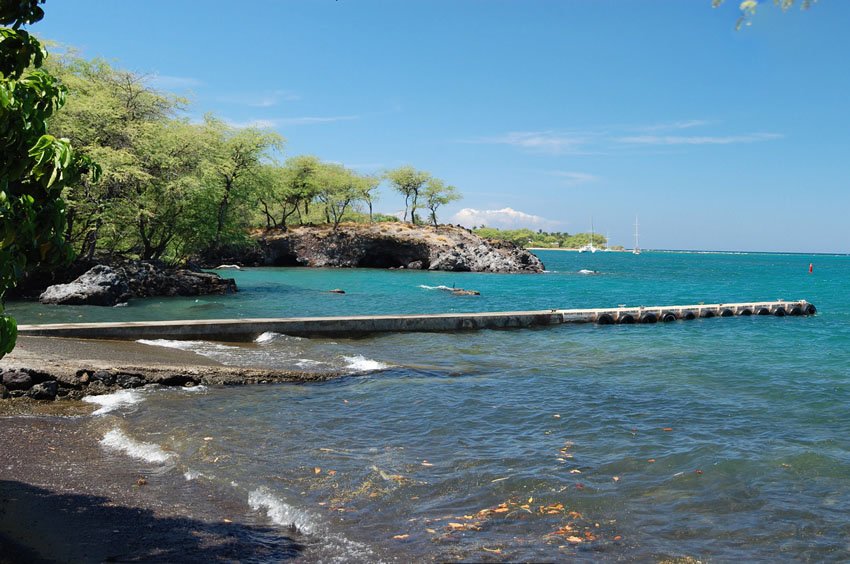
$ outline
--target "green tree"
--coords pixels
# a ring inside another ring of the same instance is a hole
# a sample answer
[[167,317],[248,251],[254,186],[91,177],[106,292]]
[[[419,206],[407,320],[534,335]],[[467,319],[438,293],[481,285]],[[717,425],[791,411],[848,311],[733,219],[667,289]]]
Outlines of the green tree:
[[426,185],[423,194],[426,200],[426,206],[429,211],[432,224],[435,228],[438,226],[436,213],[438,208],[453,201],[457,201],[462,197],[454,186],[444,184],[442,180],[435,178],[431,178]]
[[202,187],[199,174],[206,155],[205,144],[198,142],[200,128],[185,121],[170,120],[163,122],[150,122],[139,128],[135,135],[135,148],[138,152],[141,174],[130,183],[112,218],[117,226],[132,226],[134,233],[129,233],[123,239],[133,243],[131,249],[142,259],[158,259],[163,257],[173,244],[181,244],[180,238],[194,238],[195,228],[190,207],[199,197]]
[[273,152],[282,150],[284,139],[278,134],[253,128],[234,128],[208,115],[204,121],[209,141],[205,176],[203,180],[207,206],[211,211],[210,223],[213,227],[207,250],[217,251],[244,235],[247,214],[237,213],[248,203],[256,200],[256,194],[260,192],[263,168]]
[[[51,129],[69,138],[80,153],[96,159],[104,169],[99,183],[84,181],[68,187],[63,194],[69,208],[65,238],[81,255],[91,259],[100,247],[115,252],[139,251],[145,259],[156,253],[145,240],[149,238],[148,230],[157,223],[155,199],[158,194],[169,197],[168,184],[173,184],[177,175],[185,175],[190,167],[178,157],[193,147],[181,148],[174,146],[174,138],[189,127],[173,116],[185,105],[182,99],[158,92],[147,85],[143,76],[114,68],[102,60],[87,61],[71,53],[51,62],[49,68],[69,87],[69,101],[51,122]],[[201,140],[203,135],[183,135],[184,141]],[[172,218],[163,218],[164,222],[173,223]],[[169,144],[174,155],[167,155]]]
[[340,165],[334,164],[324,164],[320,167],[317,177],[318,188],[317,199],[324,204],[325,212],[328,222],[332,224],[335,231],[338,227],[350,205],[361,196],[360,178],[356,173]]
[[373,210],[373,203],[377,196],[377,190],[381,182],[381,178],[370,175],[359,176],[358,188],[359,194],[359,199],[366,203],[368,208],[369,222],[374,223]]
[[301,221],[309,212],[309,205],[316,196],[319,189],[317,177],[322,164],[318,158],[308,155],[302,155],[287,159],[284,167],[270,166],[265,169],[263,182],[258,194],[258,200],[262,208],[267,227],[276,227],[286,230],[291,216],[297,214]]
[[417,170],[411,166],[406,165],[386,172],[385,177],[392,185],[395,190],[403,195],[405,199],[405,208],[404,219],[406,222],[408,215],[408,210],[410,213],[411,223],[415,224],[417,220],[416,211],[420,193],[425,185],[431,177],[429,173]]
[[13,349],[17,331],[14,319],[2,313],[2,304],[7,290],[16,284],[25,272],[37,266],[59,267],[71,259],[71,249],[64,242],[65,208],[61,195],[64,187],[75,184],[86,174],[97,176],[98,169],[92,162],[74,151],[69,141],[47,134],[47,122],[64,103],[66,90],[58,80],[41,67],[47,54],[39,42],[20,27],[40,21],[45,14],[39,5],[44,0],[16,0],[0,4],[0,60],[0,358]]

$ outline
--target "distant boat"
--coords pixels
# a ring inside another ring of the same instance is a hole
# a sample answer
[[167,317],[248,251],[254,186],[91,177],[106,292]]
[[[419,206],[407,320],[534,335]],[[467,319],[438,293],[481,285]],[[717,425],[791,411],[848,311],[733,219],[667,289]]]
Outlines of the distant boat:
[[609,233],[606,233],[606,241],[604,251],[609,252],[613,249],[610,248],[610,242]]
[[582,253],[583,252],[589,252],[594,253],[598,250],[593,246],[593,237],[594,235],[593,222],[591,218],[591,234],[589,243],[579,248],[578,252]]
[[637,215],[636,217],[635,226],[635,242],[633,251],[633,254],[637,255],[641,254],[641,251],[639,245],[638,219]]

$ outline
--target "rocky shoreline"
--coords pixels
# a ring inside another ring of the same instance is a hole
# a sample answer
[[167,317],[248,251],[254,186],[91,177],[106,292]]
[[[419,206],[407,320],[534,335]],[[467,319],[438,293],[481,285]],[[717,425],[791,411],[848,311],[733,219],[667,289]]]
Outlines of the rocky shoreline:
[[244,266],[299,266],[312,267],[435,270],[459,272],[542,273],[545,266],[533,253],[511,243],[484,239],[462,227],[450,225],[422,226],[399,222],[384,222],[371,224],[345,223],[334,229],[330,226],[297,226],[284,231],[275,229],[253,233],[259,251],[236,255],[230,254],[204,258],[200,261],[205,267],[212,268],[223,263],[232,263]]
[[252,266],[409,269],[461,272],[540,273],[546,268],[534,254],[512,243],[484,239],[459,226],[416,226],[398,221],[372,224],[342,223],[336,230],[329,226],[298,226],[285,231],[275,229],[256,232],[252,235],[256,244],[253,248],[198,257],[185,268],[170,267],[161,262],[122,259],[80,260],[60,271],[33,273],[10,292],[10,297],[25,298],[37,297],[43,304],[117,306],[130,299],[159,296],[190,296],[233,293],[238,290],[235,281],[201,269],[233,268]]
[[147,386],[190,387],[201,385],[212,386],[231,386],[256,384],[320,382],[343,376],[341,372],[311,372],[225,366],[186,351],[163,349],[156,352],[156,360],[151,360],[153,347],[132,342],[98,341],[35,337],[21,337],[15,350],[0,361],[0,399],[28,401],[78,400],[90,395],[100,395]]

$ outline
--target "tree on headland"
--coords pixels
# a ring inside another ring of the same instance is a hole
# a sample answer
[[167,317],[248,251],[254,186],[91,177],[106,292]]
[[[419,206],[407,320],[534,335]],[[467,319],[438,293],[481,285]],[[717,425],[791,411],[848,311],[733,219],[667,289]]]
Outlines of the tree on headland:
[[324,205],[327,222],[332,224],[334,230],[338,229],[340,223],[350,205],[361,196],[360,185],[360,177],[352,171],[338,164],[324,164],[319,168],[318,179],[319,189],[317,195],[318,200]]
[[405,207],[404,218],[405,222],[410,211],[411,223],[415,224],[417,220],[416,212],[419,196],[424,186],[432,176],[428,172],[416,170],[413,166],[406,165],[395,169],[390,170],[385,173],[385,177],[396,191],[403,195],[405,199]]
[[436,213],[438,208],[453,201],[461,200],[461,196],[455,186],[447,185],[442,180],[435,178],[431,178],[426,185],[423,194],[426,200],[426,206],[430,213],[430,219],[435,228],[438,226]]
[[20,27],[42,20],[44,13],[39,5],[44,0],[17,0],[0,5],[0,61],[0,358],[11,351],[15,343],[17,330],[15,320],[2,312],[2,304],[7,290],[15,285],[25,272],[39,265],[56,268],[67,263],[72,255],[70,247],[65,243],[65,207],[61,195],[65,187],[76,183],[85,175],[97,176],[98,168],[92,161],[75,152],[69,140],[56,137],[47,133],[47,122],[64,103],[66,91],[63,85],[42,67],[47,54],[41,43]]
[[365,175],[360,177],[358,185],[359,197],[363,202],[367,204],[369,220],[370,224],[374,221],[373,212],[373,203],[376,198],[377,189],[380,185],[381,181],[380,177],[369,175]]
[[310,155],[301,155],[287,159],[284,168],[277,167],[269,171],[273,180],[262,192],[260,202],[263,206],[267,222],[286,231],[289,219],[293,214],[297,214],[300,220],[309,213],[309,204],[316,196],[319,189],[317,181],[317,176],[321,166],[321,162],[317,157]]

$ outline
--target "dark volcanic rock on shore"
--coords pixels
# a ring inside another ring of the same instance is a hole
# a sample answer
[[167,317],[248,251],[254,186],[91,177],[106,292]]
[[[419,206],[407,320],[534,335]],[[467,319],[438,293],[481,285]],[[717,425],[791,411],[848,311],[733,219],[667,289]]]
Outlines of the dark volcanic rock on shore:
[[231,279],[224,279],[216,274],[188,269],[168,268],[157,262],[137,261],[125,263],[119,266],[97,265],[69,283],[50,286],[39,297],[40,302],[48,304],[113,306],[134,297],[171,296],[187,296],[231,293],[236,291],[235,281]]
[[135,367],[106,369],[94,367],[78,369],[72,372],[68,366],[45,372],[26,367],[22,367],[0,370],[0,399],[15,398],[27,398],[39,400],[80,399],[86,396],[113,393],[119,390],[136,388],[148,385],[157,385],[167,387],[191,387],[197,385],[222,385],[226,386],[289,382],[310,382],[323,381],[338,377],[341,373],[311,373],[295,371],[267,370],[221,366],[217,367],[194,366],[190,367]]
[[397,268],[431,270],[485,272],[542,272],[544,267],[541,261],[530,252],[511,243],[486,240],[461,227],[451,226],[414,226],[404,223],[387,222],[374,224],[342,224],[336,231],[327,226],[313,227],[301,226],[285,231],[267,231],[256,238],[263,252],[263,264],[269,266],[355,267],[366,268]]
[[118,303],[125,301],[130,297],[129,288],[126,277],[123,273],[105,265],[97,265],[73,281],[67,284],[59,284],[48,287],[39,297],[39,301],[45,304],[86,305],[112,306]]

